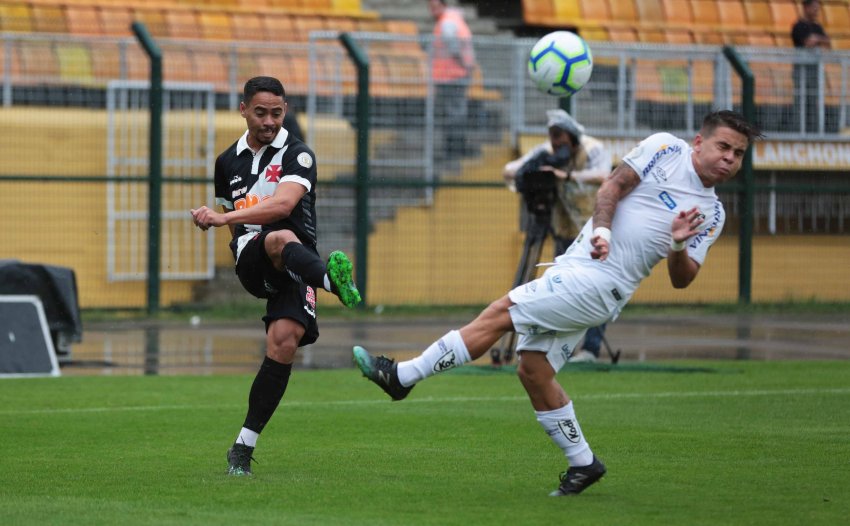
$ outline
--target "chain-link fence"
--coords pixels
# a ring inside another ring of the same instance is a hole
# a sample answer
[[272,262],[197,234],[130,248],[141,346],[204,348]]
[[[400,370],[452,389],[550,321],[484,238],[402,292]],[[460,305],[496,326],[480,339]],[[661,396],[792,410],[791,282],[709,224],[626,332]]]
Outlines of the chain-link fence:
[[[545,112],[560,102],[537,91],[526,77],[526,59],[531,39],[474,38],[476,65],[466,90],[454,91],[439,86],[431,72],[431,36],[353,32],[370,61],[370,141],[368,297],[372,304],[482,304],[509,289],[522,246],[518,198],[502,186],[502,166],[530,145],[545,140]],[[0,189],[16,201],[1,212],[9,233],[0,257],[63,265],[76,269],[82,307],[143,307],[145,267],[147,255],[145,193],[127,190],[144,185],[147,121],[142,114],[120,121],[108,102],[112,81],[145,81],[149,75],[147,58],[133,39],[82,38],[67,35],[3,33],[1,134],[4,162],[0,169]],[[214,268],[233,283],[225,231],[205,234],[179,226],[182,213],[188,226],[188,207],[208,203],[212,159],[241,135],[245,125],[238,113],[241,85],[253,75],[273,75],[284,80],[290,105],[319,161],[318,210],[320,249],[355,251],[356,71],[334,32],[314,32],[307,43],[216,42],[195,40],[162,40],[165,81],[206,84],[190,95],[204,104],[167,109],[165,191],[174,230],[166,229],[163,266],[163,304],[193,301],[202,283],[189,274]],[[755,149],[756,192],[753,300],[803,299],[848,300],[847,268],[850,149],[848,110],[849,53],[741,48],[756,76],[757,118],[769,137]],[[718,47],[592,44],[596,64],[591,82],[570,101],[571,113],[611,149],[613,165],[641,138],[661,129],[690,139],[709,109],[740,106],[740,85]],[[663,276],[653,276],[635,300],[649,302],[733,301],[737,299],[737,230],[739,218],[736,195],[731,187],[720,190],[729,218],[725,234],[693,288],[674,294]],[[464,94],[467,102],[462,122],[445,120]],[[118,243],[111,228],[123,228],[125,242]],[[132,266],[120,276],[115,273],[115,262]],[[817,275],[810,269],[813,256],[819,261]],[[134,137],[111,143],[109,137]]]

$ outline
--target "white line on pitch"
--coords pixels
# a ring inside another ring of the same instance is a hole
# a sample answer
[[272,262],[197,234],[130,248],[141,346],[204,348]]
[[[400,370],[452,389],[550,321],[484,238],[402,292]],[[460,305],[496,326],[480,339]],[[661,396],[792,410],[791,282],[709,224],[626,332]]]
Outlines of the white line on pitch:
[[[842,395],[850,394],[850,388],[813,388],[805,389],[755,390],[673,392],[641,393],[617,393],[589,394],[576,397],[580,401],[599,400],[670,398],[731,397],[754,396]],[[238,409],[245,408],[244,404],[168,405],[159,405],[70,408],[0,410],[0,416],[51,414],[70,414],[122,412],[169,411]],[[404,402],[404,404],[437,403],[493,402],[523,402],[528,400],[525,396],[473,397],[435,397],[413,398]],[[285,402],[286,407],[312,406],[361,405],[387,404],[389,400],[381,399],[380,400],[318,401],[299,401]]]

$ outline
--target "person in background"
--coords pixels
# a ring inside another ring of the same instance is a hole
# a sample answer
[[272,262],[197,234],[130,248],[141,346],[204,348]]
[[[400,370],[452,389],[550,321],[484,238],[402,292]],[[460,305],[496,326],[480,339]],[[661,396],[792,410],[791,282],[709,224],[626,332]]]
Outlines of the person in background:
[[465,21],[461,9],[447,7],[445,0],[428,0],[429,8],[434,21],[432,52],[431,73],[435,88],[435,115],[436,125],[442,136],[442,144],[436,146],[443,148],[437,154],[447,159],[454,159],[463,156],[467,150],[468,91],[475,62],[471,31]]
[[[793,77],[795,89],[793,122],[799,122],[801,108],[805,108],[804,126],[800,128],[799,123],[794,129],[809,132],[818,132],[818,103],[820,88],[817,64],[795,62],[793,69]],[[822,49],[830,49],[831,42],[824,29],[818,21],[821,9],[821,0],[802,0],[802,15],[792,27],[791,36],[794,45],[797,49],[810,51]],[[806,62],[811,57],[805,56],[800,59]]]
[[[592,215],[596,201],[596,193],[611,171],[611,154],[601,141],[585,133],[585,127],[563,109],[554,109],[546,112],[549,140],[537,145],[521,157],[506,164],[502,172],[508,187],[516,192],[517,174],[522,172],[523,167],[544,155],[557,160],[556,166],[542,165],[539,170],[552,172],[557,179],[556,198],[552,208],[551,230],[554,241],[556,257],[565,252],[581,230],[582,226]],[[582,347],[570,357],[569,362],[595,362],[599,355],[606,325],[589,328]],[[568,150],[562,155],[553,155],[563,148]]]

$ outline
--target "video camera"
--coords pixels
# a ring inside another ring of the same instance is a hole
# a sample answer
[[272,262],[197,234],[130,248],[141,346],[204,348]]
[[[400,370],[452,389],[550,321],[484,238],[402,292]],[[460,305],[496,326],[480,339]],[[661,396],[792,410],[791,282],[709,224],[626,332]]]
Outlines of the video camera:
[[553,172],[540,170],[543,166],[562,167],[570,161],[571,151],[569,145],[563,145],[551,153],[545,150],[532,157],[518,169],[515,178],[515,184],[518,192],[522,194],[525,200],[527,210],[536,216],[540,217],[549,215],[557,195],[557,178]]

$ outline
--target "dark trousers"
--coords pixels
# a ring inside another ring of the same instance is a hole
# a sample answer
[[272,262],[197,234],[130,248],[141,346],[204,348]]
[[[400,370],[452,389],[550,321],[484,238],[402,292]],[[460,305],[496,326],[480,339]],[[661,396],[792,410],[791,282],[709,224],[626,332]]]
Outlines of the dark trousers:
[[468,120],[468,106],[467,93],[469,85],[468,79],[461,79],[453,82],[435,85],[435,128],[442,138],[442,142],[437,142],[434,147],[443,150],[437,154],[442,157],[455,158],[463,156],[466,150],[466,139]]

